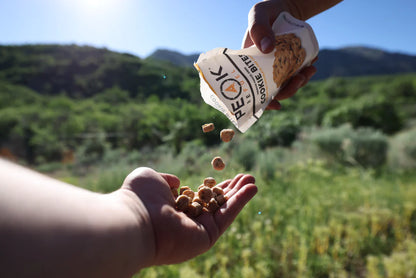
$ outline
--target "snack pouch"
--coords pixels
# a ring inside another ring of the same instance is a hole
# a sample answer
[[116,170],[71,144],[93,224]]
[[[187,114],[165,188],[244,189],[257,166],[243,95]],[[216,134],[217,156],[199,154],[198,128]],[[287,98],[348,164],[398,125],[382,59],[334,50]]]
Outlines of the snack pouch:
[[306,66],[310,65],[312,60],[317,56],[319,49],[318,43],[310,25],[293,17],[288,12],[282,12],[275,21],[272,26],[276,38],[275,49],[270,53],[264,54],[254,45],[248,48],[239,50],[231,50],[227,48],[217,48],[201,54],[194,65],[200,73],[200,87],[201,95],[205,102],[225,114],[236,127],[243,133],[259,119],[270,102],[278,93],[288,79]]

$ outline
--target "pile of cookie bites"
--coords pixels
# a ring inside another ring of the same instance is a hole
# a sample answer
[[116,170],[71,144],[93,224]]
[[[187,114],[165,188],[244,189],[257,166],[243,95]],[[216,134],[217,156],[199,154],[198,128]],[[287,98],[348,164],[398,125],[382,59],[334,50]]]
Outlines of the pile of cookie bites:
[[[181,186],[179,189],[179,193],[177,188],[172,188],[172,193],[176,201],[175,208],[179,211],[186,213],[190,217],[194,218],[199,216],[203,211],[207,211],[213,213],[228,200],[227,199],[222,188],[218,186],[215,179],[211,177],[206,177],[195,193],[189,186]],[[230,129],[223,129],[220,133],[220,137],[223,142],[230,142],[235,134],[234,130]],[[225,163],[221,157],[217,156],[212,159],[211,164],[214,169],[219,171],[225,169]],[[213,131],[215,127],[213,123],[211,123],[202,125],[202,129],[204,133]]]

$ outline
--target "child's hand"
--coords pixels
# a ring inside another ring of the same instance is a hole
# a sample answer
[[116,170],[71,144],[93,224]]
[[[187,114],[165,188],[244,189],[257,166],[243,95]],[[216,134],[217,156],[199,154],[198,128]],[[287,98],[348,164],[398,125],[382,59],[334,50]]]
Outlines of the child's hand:
[[[134,195],[140,199],[124,199],[133,201],[129,204],[136,213],[138,218],[149,218],[153,229],[152,233],[153,237],[146,240],[154,242],[154,250],[148,250],[149,260],[150,265],[170,264],[182,262],[203,253],[213,246],[219,237],[233,221],[244,206],[257,192],[257,188],[254,184],[255,180],[251,175],[238,174],[234,179],[225,181],[220,184],[229,200],[214,213],[204,212],[194,220],[182,212],[175,211],[175,201],[170,189],[179,187],[180,180],[174,175],[159,173],[149,168],[138,168],[127,176],[119,192],[128,195]],[[133,202],[143,203],[147,211],[134,206]]]

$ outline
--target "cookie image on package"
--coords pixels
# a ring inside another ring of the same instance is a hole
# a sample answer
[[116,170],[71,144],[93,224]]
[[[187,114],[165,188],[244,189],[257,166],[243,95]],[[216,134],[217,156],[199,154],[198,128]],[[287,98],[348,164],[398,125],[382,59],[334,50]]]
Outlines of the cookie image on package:
[[291,33],[276,36],[275,51],[274,55],[275,57],[273,65],[273,79],[277,86],[280,87],[286,81],[300,68],[304,61],[307,54],[301,44],[301,41],[295,34]]

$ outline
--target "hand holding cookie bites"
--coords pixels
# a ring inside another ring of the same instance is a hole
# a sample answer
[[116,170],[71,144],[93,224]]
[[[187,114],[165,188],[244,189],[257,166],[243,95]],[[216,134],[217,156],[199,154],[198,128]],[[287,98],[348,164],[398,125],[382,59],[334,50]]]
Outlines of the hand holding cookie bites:
[[[286,11],[296,18],[304,21],[317,14],[330,8],[343,0],[319,0],[315,1],[305,0],[267,0],[258,3],[251,8],[248,17],[248,28],[243,40],[242,48],[246,48],[255,45],[258,49],[264,53],[268,53],[274,50],[276,44],[276,40],[271,25],[282,11]],[[304,68],[297,74],[290,79],[290,80],[274,99],[268,105],[267,109],[273,110],[277,110],[281,108],[279,101],[293,96],[297,90],[307,84],[310,79],[316,72],[316,68],[312,66]]]
[[[3,178],[0,182],[0,247],[1,262],[0,277],[130,277],[142,268],[149,266],[182,262],[203,253],[212,247],[246,204],[258,191],[252,176],[240,174],[234,178],[215,185],[212,190],[217,196],[225,195],[224,200],[217,199],[215,211],[209,207],[198,216],[191,218],[186,213],[177,211],[175,205],[174,189],[178,189],[180,182],[178,178],[172,175],[159,173],[149,168],[137,168],[126,177],[120,189],[108,194],[101,194],[76,187],[40,174],[0,158],[0,174]],[[205,185],[214,185],[213,180],[207,179]]]
[[175,199],[172,194],[172,189],[178,189],[179,185],[179,179],[172,175],[159,173],[149,168],[138,168],[126,177],[121,190],[129,196],[131,192],[135,192],[135,197],[143,203],[147,210],[143,212],[144,216],[152,221],[154,239],[149,239],[154,241],[155,251],[150,253],[152,265],[169,264],[182,262],[202,253],[212,247],[219,237],[227,228],[245,205],[257,192],[257,188],[254,184],[254,178],[250,175],[239,174],[234,178],[223,182],[215,186],[222,189],[227,199],[226,205],[220,207],[213,213],[208,211],[204,211],[199,216],[192,218],[188,215],[175,209]]

